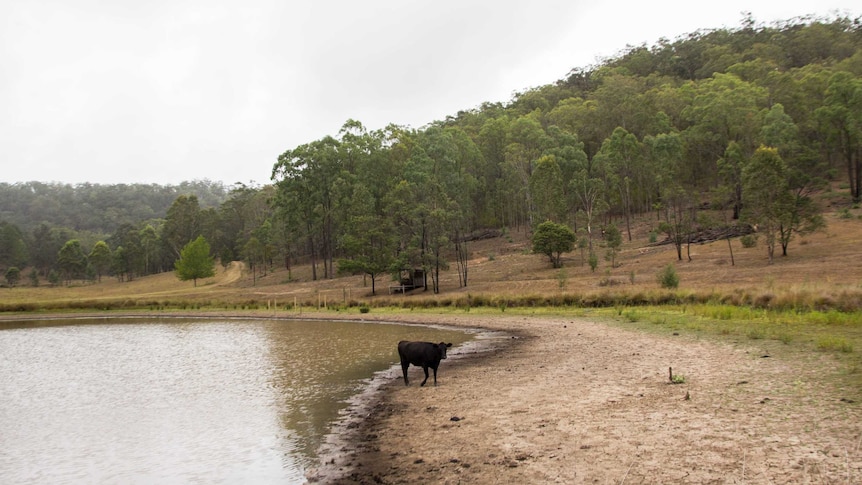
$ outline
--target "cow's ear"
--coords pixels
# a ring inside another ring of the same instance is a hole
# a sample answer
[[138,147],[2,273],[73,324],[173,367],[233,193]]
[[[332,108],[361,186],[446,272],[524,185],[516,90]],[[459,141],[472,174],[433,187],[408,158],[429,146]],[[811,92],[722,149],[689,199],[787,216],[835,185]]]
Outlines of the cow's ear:
[[445,343],[446,347],[451,347],[452,345],[452,343],[446,343],[446,345]]

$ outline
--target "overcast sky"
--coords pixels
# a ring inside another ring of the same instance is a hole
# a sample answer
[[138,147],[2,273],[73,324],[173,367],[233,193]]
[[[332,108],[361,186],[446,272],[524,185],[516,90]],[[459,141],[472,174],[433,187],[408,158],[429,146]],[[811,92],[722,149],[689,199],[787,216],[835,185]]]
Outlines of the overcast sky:
[[296,0],[56,0],[0,0],[0,182],[129,183],[175,184],[193,179],[266,184],[279,153],[337,132],[346,119],[356,119],[372,130],[393,123],[417,128],[487,102],[508,102],[514,93],[562,79],[571,69],[589,67],[631,45],[650,44],[701,29],[738,27],[745,11],[767,24],[804,15],[861,14],[856,1],[728,0],[709,2],[679,1],[564,1],[376,0],[354,1]]

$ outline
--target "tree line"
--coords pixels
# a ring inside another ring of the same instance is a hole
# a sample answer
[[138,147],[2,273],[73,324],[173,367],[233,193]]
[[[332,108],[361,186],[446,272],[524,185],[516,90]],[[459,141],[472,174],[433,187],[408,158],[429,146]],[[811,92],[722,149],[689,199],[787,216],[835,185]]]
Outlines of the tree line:
[[[547,221],[569,228],[591,255],[603,229],[615,223],[623,237],[632,240],[631,222],[636,215],[653,214],[656,228],[677,246],[677,257],[695,232],[720,224],[751,223],[764,236],[771,260],[779,247],[784,255],[795,235],[816,229],[823,224],[811,195],[836,181],[853,203],[862,200],[862,27],[861,19],[838,16],[831,18],[800,18],[764,26],[747,17],[739,28],[701,31],[650,46],[632,46],[597,66],[575,70],[557,82],[516,94],[509,103],[486,103],[417,129],[393,125],[370,131],[357,120],[348,120],[338,133],[284,151],[273,166],[271,186],[234,188],[217,207],[201,208],[196,196],[177,196],[163,218],[119,225],[105,242],[113,254],[132,252],[125,264],[107,269],[122,278],[171,269],[185,244],[203,235],[221,261],[245,259],[258,276],[277,264],[289,269],[298,262],[311,263],[313,278],[331,278],[340,273],[365,273],[374,287],[379,277],[410,268],[424,268],[430,290],[439,291],[439,272],[455,267],[462,285],[468,285],[467,246],[474,231],[490,228],[530,231]],[[37,256],[40,252],[35,231],[31,239],[21,234],[29,261],[39,272],[50,270]],[[0,233],[13,232],[15,225],[5,221]],[[0,265],[11,266],[6,249]]]

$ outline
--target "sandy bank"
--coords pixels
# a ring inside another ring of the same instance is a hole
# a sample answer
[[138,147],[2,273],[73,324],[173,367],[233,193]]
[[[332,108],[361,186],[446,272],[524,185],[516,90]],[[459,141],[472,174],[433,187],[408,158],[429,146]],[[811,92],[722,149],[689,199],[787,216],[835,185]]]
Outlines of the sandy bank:
[[[860,405],[845,398],[839,390],[819,385],[817,366],[808,361],[789,362],[769,357],[756,341],[724,344],[671,335],[652,335],[593,321],[563,318],[405,315],[397,320],[486,328],[510,332],[520,338],[494,342],[485,351],[473,350],[441,364],[438,387],[405,387],[397,374],[382,383],[374,401],[338,431],[342,441],[325,456],[320,467],[307,473],[310,482],[407,484],[434,483],[862,483],[862,423]],[[684,384],[669,384],[668,367],[685,376]]]

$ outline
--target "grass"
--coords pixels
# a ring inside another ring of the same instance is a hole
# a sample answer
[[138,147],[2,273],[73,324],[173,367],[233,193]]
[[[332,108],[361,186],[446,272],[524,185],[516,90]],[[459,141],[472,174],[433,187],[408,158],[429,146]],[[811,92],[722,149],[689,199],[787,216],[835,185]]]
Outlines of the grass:
[[[592,316],[606,318],[624,326],[642,331],[665,334],[681,334],[697,339],[713,339],[761,349],[757,353],[794,359],[810,359],[814,365],[824,366],[823,379],[834,379],[847,386],[862,390],[862,353],[856,350],[862,348],[862,311],[845,312],[813,310],[802,312],[791,309],[769,309],[742,307],[712,303],[683,305],[645,306],[635,309],[592,309]],[[824,356],[829,357],[829,361],[817,361]],[[630,318],[634,312],[639,318]]]

